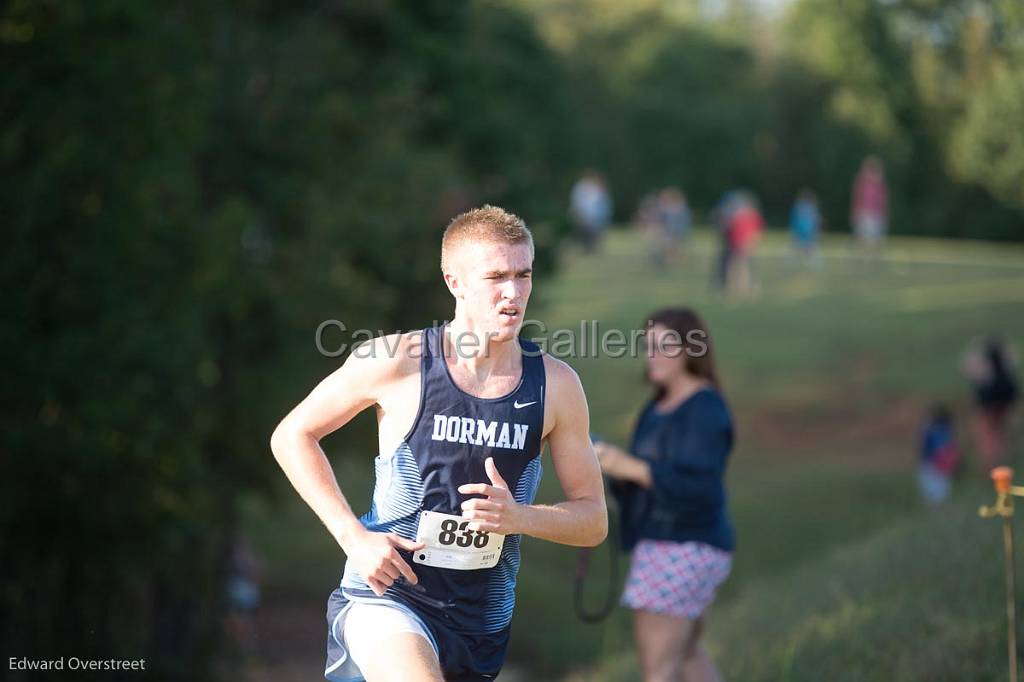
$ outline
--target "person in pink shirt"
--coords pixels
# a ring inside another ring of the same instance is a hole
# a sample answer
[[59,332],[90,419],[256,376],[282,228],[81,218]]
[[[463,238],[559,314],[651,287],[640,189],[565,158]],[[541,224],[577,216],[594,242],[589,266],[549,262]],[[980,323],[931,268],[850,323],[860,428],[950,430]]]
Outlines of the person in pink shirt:
[[864,159],[853,185],[851,205],[851,222],[855,236],[865,251],[872,254],[877,252],[885,235],[888,225],[888,195],[885,178],[884,165],[878,157],[871,155]]

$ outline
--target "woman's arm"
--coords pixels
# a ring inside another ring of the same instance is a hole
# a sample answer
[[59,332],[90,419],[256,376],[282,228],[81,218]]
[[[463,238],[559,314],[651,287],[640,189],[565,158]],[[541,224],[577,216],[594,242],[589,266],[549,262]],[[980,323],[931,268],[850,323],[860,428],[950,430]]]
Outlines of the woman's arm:
[[682,415],[683,422],[672,426],[673,431],[665,441],[666,450],[660,459],[649,462],[611,444],[600,443],[594,446],[603,470],[612,479],[631,482],[653,491],[656,497],[673,507],[714,502],[720,494],[720,482],[724,472],[726,459],[732,444],[730,420],[722,405],[703,401]]
[[651,488],[653,483],[650,466],[646,461],[633,455],[614,445],[605,442],[601,442],[594,445],[601,467],[604,473],[612,478],[619,480],[633,482],[645,488]]

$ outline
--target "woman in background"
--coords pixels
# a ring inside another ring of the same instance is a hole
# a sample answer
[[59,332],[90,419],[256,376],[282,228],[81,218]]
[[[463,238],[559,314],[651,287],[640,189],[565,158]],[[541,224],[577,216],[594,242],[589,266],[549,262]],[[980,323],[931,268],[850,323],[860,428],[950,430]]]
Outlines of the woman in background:
[[694,311],[679,307],[660,311],[651,316],[647,336],[646,378],[654,388],[652,398],[640,412],[629,452],[602,441],[595,445],[604,472],[613,479],[612,490],[620,504],[622,545],[633,554],[622,602],[634,611],[634,636],[645,682],[676,681],[681,673],[687,682],[712,682],[721,678],[701,643],[706,612],[730,570],[734,543],[733,530],[727,510],[724,480],[727,459],[733,443],[732,416],[719,390],[711,343],[706,327]]
[[962,367],[963,371],[973,385],[975,407],[973,423],[977,452],[980,456],[980,463],[986,472],[992,468],[1010,463],[1008,435],[1011,414],[1019,395],[1016,373],[1016,359],[1012,347],[995,336],[982,341],[973,341],[963,356]]

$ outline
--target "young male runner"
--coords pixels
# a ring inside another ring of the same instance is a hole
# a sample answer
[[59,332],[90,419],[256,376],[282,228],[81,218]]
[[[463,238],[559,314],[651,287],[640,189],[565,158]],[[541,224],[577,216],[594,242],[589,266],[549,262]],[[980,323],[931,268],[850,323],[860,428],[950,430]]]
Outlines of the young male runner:
[[[518,338],[532,286],[533,239],[521,218],[487,205],[454,218],[444,233],[441,262],[445,282],[455,300],[455,316],[446,326],[376,338],[353,353],[279,424],[272,438],[272,451],[295,488],[328,528],[348,558],[342,582],[329,598],[327,679],[336,682],[470,681],[494,679],[502,666],[508,642],[522,533],[566,545],[593,546],[603,542],[608,527],[600,470],[588,435],[589,411],[579,378],[566,364],[543,353],[534,344]],[[352,513],[318,441],[372,405],[378,416],[380,456],[375,459],[376,482],[370,511],[359,519]],[[531,504],[541,476],[540,454],[545,441],[567,501],[551,506]]]

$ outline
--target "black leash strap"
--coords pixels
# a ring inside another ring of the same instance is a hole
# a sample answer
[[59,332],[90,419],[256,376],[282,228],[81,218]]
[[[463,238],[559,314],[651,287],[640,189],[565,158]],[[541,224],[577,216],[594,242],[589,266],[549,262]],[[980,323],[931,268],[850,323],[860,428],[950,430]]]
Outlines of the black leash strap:
[[574,605],[576,614],[581,621],[588,623],[596,623],[606,619],[615,607],[619,592],[618,587],[620,579],[619,574],[619,561],[618,538],[615,523],[610,520],[608,537],[605,543],[609,558],[609,570],[608,585],[604,602],[597,611],[588,611],[584,603],[584,587],[588,571],[593,548],[582,548],[578,550],[576,570],[574,578]]

